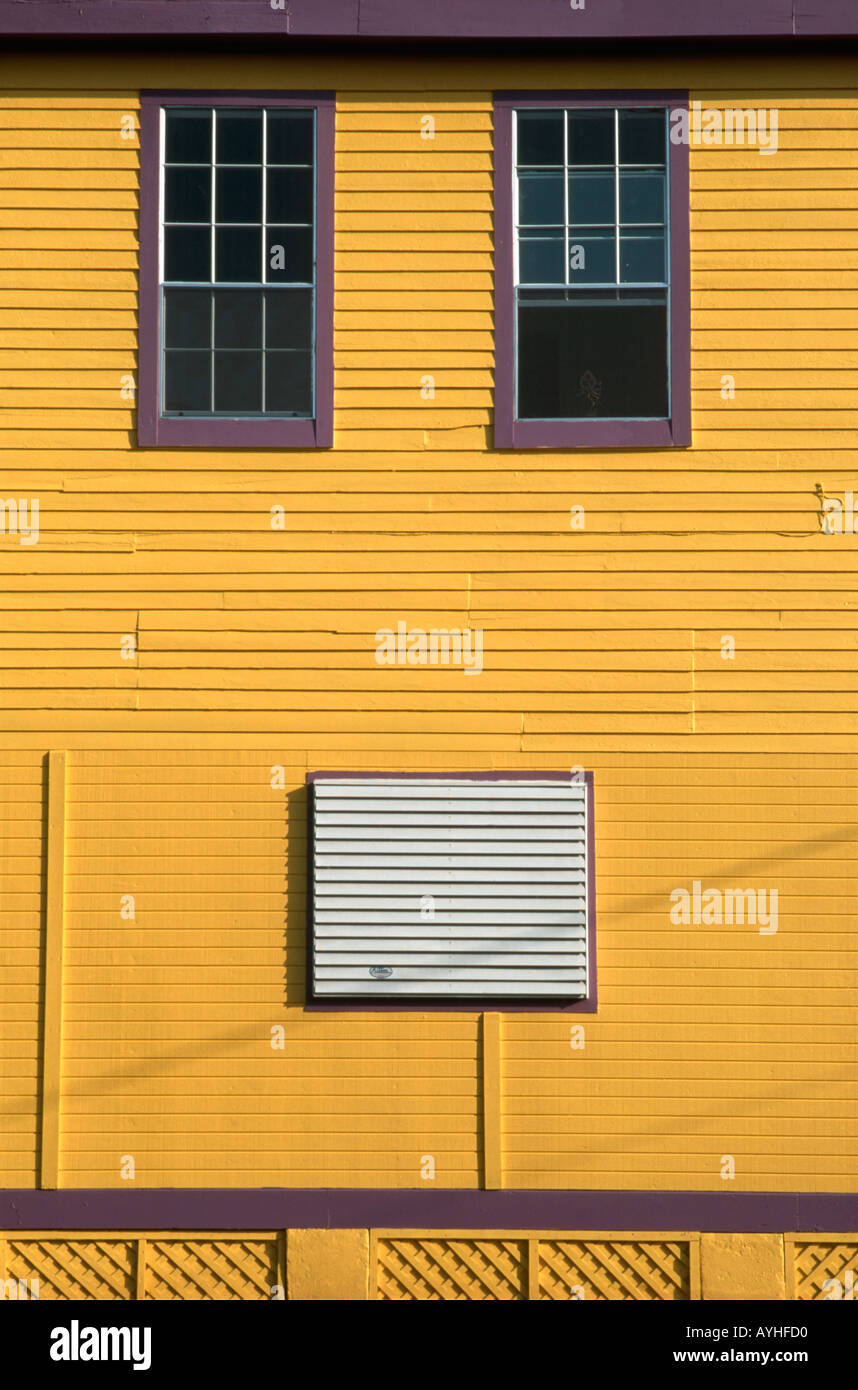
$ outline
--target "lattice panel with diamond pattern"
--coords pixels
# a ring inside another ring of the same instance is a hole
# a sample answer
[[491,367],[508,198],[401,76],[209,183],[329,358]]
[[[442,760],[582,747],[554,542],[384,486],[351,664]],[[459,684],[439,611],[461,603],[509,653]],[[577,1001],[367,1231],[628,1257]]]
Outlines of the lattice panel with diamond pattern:
[[672,1301],[690,1299],[690,1252],[688,1242],[663,1240],[651,1242],[639,1241],[617,1242],[552,1240],[539,1242],[539,1298],[554,1300],[581,1298],[599,1301]]
[[0,1299],[24,1297],[46,1300],[98,1301],[147,1299],[160,1301],[213,1300],[260,1301],[283,1297],[282,1238],[275,1233],[234,1234],[184,1233],[141,1236],[112,1233],[68,1236],[0,1233]]
[[604,1242],[600,1241],[551,1240],[539,1242],[539,1298],[553,1300],[581,1299],[598,1301],[671,1301],[690,1299],[690,1252],[688,1242],[663,1240],[651,1242],[639,1241]]
[[[795,1297],[797,1301],[827,1301],[837,1297],[837,1290],[824,1287],[827,1280],[838,1280],[840,1284],[840,1298],[847,1297],[851,1291],[853,1302],[858,1295],[858,1238],[848,1238],[844,1240],[832,1241],[802,1241],[796,1238],[794,1245]],[[850,1271],[853,1277],[847,1281],[844,1276]]]
[[178,1300],[254,1301],[271,1299],[271,1288],[277,1284],[277,1259],[276,1240],[234,1239],[203,1238],[159,1239],[147,1242],[146,1299],[159,1301]]
[[38,1280],[38,1296],[40,1300],[91,1300],[104,1301],[133,1299],[136,1274],[136,1241],[92,1238],[55,1240],[51,1238],[17,1240],[11,1236],[7,1241],[6,1262],[6,1277],[27,1281]]
[[406,1239],[384,1238],[378,1240],[378,1297],[383,1300],[520,1300],[526,1298],[527,1280],[527,1249],[525,1241],[469,1237],[462,1239]]

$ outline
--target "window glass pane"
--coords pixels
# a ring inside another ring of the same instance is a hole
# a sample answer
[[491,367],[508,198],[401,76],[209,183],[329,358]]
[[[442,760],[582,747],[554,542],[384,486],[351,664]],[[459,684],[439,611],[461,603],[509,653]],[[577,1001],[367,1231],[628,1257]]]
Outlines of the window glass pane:
[[266,233],[266,279],[270,282],[311,282],[313,278],[313,235],[311,227],[281,226],[268,226]]
[[165,228],[164,238],[165,248],[165,281],[210,281],[210,227],[173,227]]
[[191,111],[179,111],[175,110],[166,112],[165,152],[166,163],[187,163],[208,164],[211,160],[211,110]]
[[270,349],[282,349],[305,348],[312,342],[313,312],[313,295],[311,290],[289,290],[270,291],[265,294],[265,323],[266,347]]
[[589,111],[575,110],[568,112],[568,160],[570,165],[594,164],[613,165],[615,160],[614,111]]
[[619,158],[621,164],[666,164],[666,153],[665,112],[621,110],[619,114]]
[[166,348],[201,348],[208,349],[211,345],[211,290],[189,290],[169,289],[164,291],[164,310],[165,316],[164,337]]
[[633,238],[621,237],[620,244],[620,273],[622,281],[643,282],[664,282],[665,276],[664,237]]
[[169,412],[209,412],[211,408],[211,357],[208,352],[168,350],[165,354],[164,409]]
[[262,168],[218,168],[216,180],[216,221],[220,223],[245,223],[260,222],[262,215]]
[[218,227],[215,232],[216,262],[216,281],[230,281],[259,282],[261,265],[261,229],[257,227]]
[[170,222],[188,222],[209,223],[211,214],[211,168],[180,167],[167,169],[165,173],[165,221]]
[[269,164],[299,164],[312,165],[314,161],[314,119],[312,111],[268,111],[267,160]]
[[615,237],[612,228],[590,228],[583,230],[571,228],[569,240],[570,284],[616,283]]
[[660,288],[666,281],[666,229],[668,193],[666,175],[666,115],[664,109],[580,109],[566,109],[566,241],[560,235],[563,196],[558,173],[520,168],[525,164],[564,162],[551,112],[518,112],[518,259],[517,412],[520,419],[666,419],[668,410],[667,293]]
[[312,411],[312,361],[310,352],[268,352],[266,356],[266,401],[268,409],[283,412],[294,412],[301,415],[310,415]]
[[563,166],[563,110],[534,112],[519,112],[517,116],[517,160],[519,165],[542,165]]
[[275,168],[267,171],[267,210],[269,221],[289,223],[311,223],[313,219],[313,169],[302,169]]
[[260,164],[262,160],[262,111],[233,111],[221,109],[216,112],[216,156],[218,164]]
[[560,171],[556,173],[528,173],[520,175],[519,184],[519,224],[564,224],[564,204],[563,175]]
[[[165,113],[167,151],[175,163],[166,165],[163,221],[165,282],[203,282],[207,288],[173,288],[167,283],[162,292],[162,408],[167,414],[251,416],[273,414],[311,418],[313,412],[315,121],[313,110],[267,110],[260,109],[170,110]],[[246,288],[210,288],[212,278],[217,285],[242,285]],[[261,223],[265,203],[268,225]]]
[[519,278],[521,283],[565,283],[564,262],[564,241],[561,236],[551,239],[537,239],[521,238],[519,246]]
[[216,351],[214,355],[215,411],[232,411],[243,414],[258,413],[262,410],[262,354],[256,352]]
[[214,292],[214,346],[219,349],[230,348],[253,349],[262,350],[262,291],[218,290]]
[[518,312],[519,367],[518,380],[518,418],[549,419],[576,418],[667,418],[668,403],[667,376],[667,304],[571,298],[548,303],[521,303]]
[[569,178],[569,211],[570,223],[612,223],[615,219],[615,178],[613,170],[605,172],[575,171]]
[[665,219],[665,177],[663,172],[651,170],[633,173],[622,170],[620,174],[620,222],[625,223],[651,223],[662,224]]

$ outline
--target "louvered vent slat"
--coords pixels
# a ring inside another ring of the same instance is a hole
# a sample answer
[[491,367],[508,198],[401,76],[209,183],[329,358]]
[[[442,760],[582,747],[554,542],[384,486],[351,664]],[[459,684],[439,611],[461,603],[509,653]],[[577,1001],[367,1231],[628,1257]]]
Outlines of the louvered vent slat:
[[313,784],[313,977],[315,994],[322,997],[585,998],[588,978],[588,927],[587,788],[583,783],[533,780],[497,781],[324,778]]

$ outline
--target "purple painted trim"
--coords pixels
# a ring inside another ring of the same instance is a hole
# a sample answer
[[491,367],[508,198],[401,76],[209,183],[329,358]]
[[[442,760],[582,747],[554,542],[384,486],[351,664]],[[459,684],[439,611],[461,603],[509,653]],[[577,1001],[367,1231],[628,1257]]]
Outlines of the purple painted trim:
[[0,1230],[88,1231],[93,1230],[151,1231],[160,1230],[268,1230],[306,1228],[452,1229],[591,1231],[648,1231],[804,1233],[818,1232],[850,1234],[858,1231],[858,1193],[739,1193],[678,1191],[555,1190],[393,1189],[174,1189],[125,1189],[0,1190]]
[[638,91],[496,93],[494,106],[495,170],[494,227],[495,251],[495,372],[494,447],[505,449],[683,448],[691,444],[690,328],[689,146],[668,144],[669,155],[671,288],[670,293],[671,420],[607,420],[561,421],[520,420],[515,417],[515,349],[516,329],[514,281],[512,127],[513,110],[521,107],[666,105],[671,111],[688,107],[688,92]]
[[[536,769],[525,771],[497,771],[489,772],[466,770],[421,773],[386,771],[316,771],[307,774],[307,782],[311,784],[317,781],[354,777],[369,780],[442,780],[454,778],[479,782],[526,780],[537,778],[552,781],[569,781],[569,773],[562,771],[549,771]],[[587,772],[586,777],[591,778],[593,774]]]
[[157,102],[141,96],[140,125],[139,221],[138,364],[137,435],[138,447],[151,447],[158,443],[159,389],[159,317],[158,256],[160,185],[159,134],[159,107]]
[[[335,93],[327,92],[292,92],[288,94],[255,91],[230,94],[198,91],[141,92],[140,141],[140,249],[138,357],[138,445],[142,448],[166,447],[221,448],[330,448],[333,442],[334,172]],[[316,192],[316,420],[164,418],[160,416],[159,284],[158,265],[160,184],[159,113],[164,104],[212,106],[314,106],[317,111]]]
[[[510,432],[505,428],[495,431],[495,448],[531,449],[548,448],[555,450],[575,448],[581,449],[642,448],[664,449],[674,447],[677,442],[669,421],[624,419],[618,420],[545,421],[517,419],[511,422]],[[511,439],[509,443],[500,443],[504,437]]]
[[422,773],[347,771],[318,771],[307,774],[308,793],[306,965],[304,1010],[308,1012],[368,1012],[439,1013],[459,1012],[476,1013],[575,1013],[594,1014],[598,1012],[596,908],[595,877],[594,773],[590,770],[584,773],[587,793],[588,835],[588,991],[587,999],[570,1002],[545,1000],[523,1002],[478,998],[468,1001],[461,998],[439,1003],[436,997],[424,1002],[414,998],[404,1002],[387,999],[370,1002],[364,997],[352,1001],[347,999],[331,1001],[329,997],[319,998],[314,994],[312,973],[314,886],[313,861],[313,786],[318,781],[353,777],[368,780],[441,780],[452,778],[477,782],[541,779],[568,782],[570,773],[542,770],[481,772],[465,771]]
[[719,0],[715,14],[703,0],[600,0],[574,12],[566,0],[529,0],[526,6],[518,0],[416,0],[361,0],[359,33],[395,38],[410,37],[536,38],[581,40],[599,38],[762,37],[784,36],[792,38],[811,33],[833,35],[858,34],[858,17],[850,0],[738,0]]
[[[670,274],[671,398],[673,447],[689,447],[692,441],[690,357],[691,353],[690,211],[690,184],[689,145],[675,145],[668,141],[669,157],[670,219]],[[670,110],[688,109],[688,93],[678,98],[671,98]]]
[[851,0],[720,0],[717,5],[683,0],[600,0],[577,12],[562,0],[481,0],[329,0],[288,0],[284,10],[273,10],[267,0],[109,0],[1,0],[0,31],[7,36],[153,38],[240,37],[291,42],[300,37],[419,39],[547,39],[555,41],[706,38],[724,39],[838,37],[858,36],[858,12]]

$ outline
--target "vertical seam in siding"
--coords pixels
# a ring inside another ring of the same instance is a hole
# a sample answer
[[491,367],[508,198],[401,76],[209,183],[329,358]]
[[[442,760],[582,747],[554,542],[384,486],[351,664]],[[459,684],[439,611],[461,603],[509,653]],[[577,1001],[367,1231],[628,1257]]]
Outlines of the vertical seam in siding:
[[501,1053],[500,1014],[487,1012],[482,1015],[482,1095],[483,1117],[483,1166],[484,1188],[489,1189],[499,1189],[503,1184],[502,1161],[501,1106],[500,1090]]
[[66,752],[50,751],[47,757],[47,812],[44,901],[45,906],[43,1042],[42,1053],[40,1154],[40,1187],[51,1189],[59,1187],[60,1106],[62,1041],[64,897],[66,776]]

